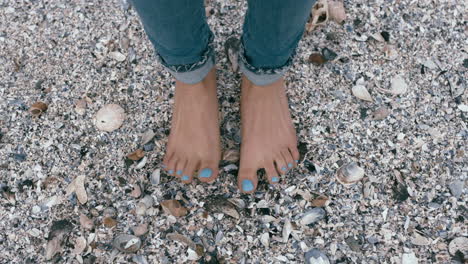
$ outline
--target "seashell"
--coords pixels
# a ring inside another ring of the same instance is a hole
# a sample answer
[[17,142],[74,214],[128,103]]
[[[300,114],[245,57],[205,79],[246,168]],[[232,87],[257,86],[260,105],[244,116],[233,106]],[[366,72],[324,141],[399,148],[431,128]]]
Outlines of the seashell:
[[113,207],[106,207],[108,208],[104,209],[103,214],[104,217],[109,217],[113,218],[117,217],[117,210]]
[[323,50],[321,51],[323,56],[326,61],[331,61],[335,59],[338,55],[332,50],[328,48],[324,47],[326,48],[321,49]]
[[165,200],[160,203],[163,209],[166,213],[174,216],[177,217],[185,216],[188,212],[188,210],[180,204],[180,202],[176,200]]
[[468,238],[464,237],[458,237],[454,239],[449,243],[449,253],[453,256],[455,256],[458,251],[462,253],[465,257],[468,253]]
[[317,26],[324,24],[328,21],[329,17],[328,4],[327,0],[318,0],[313,7],[311,11],[312,19],[312,20],[307,26],[307,31],[310,32],[314,30]]
[[377,41],[380,42],[385,42],[385,40],[380,32],[378,32],[371,35],[371,37]]
[[148,224],[146,223],[142,223],[144,224],[141,224],[137,226],[132,228],[133,233],[137,236],[141,236],[147,233],[148,231]]
[[89,230],[93,228],[94,227],[94,223],[92,219],[88,218],[85,214],[80,214],[79,220],[80,224],[84,229],[88,229]]
[[378,108],[371,114],[371,119],[374,120],[382,120],[386,118],[390,113],[389,109],[383,106]]
[[431,244],[432,240],[423,236],[418,233],[415,232],[412,237],[411,242],[413,245],[422,246],[426,246]]
[[457,107],[460,111],[464,112],[468,112],[468,105],[463,104],[459,104]]
[[328,5],[329,19],[339,24],[342,24],[346,18],[346,14],[343,2],[342,1],[338,1],[332,0],[330,1],[328,1]]
[[385,44],[383,48],[383,51],[387,60],[395,60],[397,58],[398,54],[398,53],[395,46],[393,46],[395,45]]
[[83,236],[79,236],[75,241],[73,253],[77,255],[81,254],[85,249],[87,245],[86,239]]
[[309,56],[308,61],[311,63],[315,65],[319,66],[327,62],[327,61],[323,55],[319,53],[313,53]]
[[141,159],[141,160],[135,167],[135,169],[142,169],[146,164],[148,159],[147,157],[143,157],[143,159]]
[[147,264],[149,263],[146,258],[145,256],[141,255],[135,255],[131,258],[133,259],[131,260],[137,264]]
[[403,77],[400,75],[398,75],[394,77],[391,82],[391,88],[389,92],[395,95],[406,93],[408,86],[405,81]]
[[223,161],[236,162],[239,160],[239,150],[235,149],[227,149],[223,154]]
[[48,105],[42,102],[36,102],[30,107],[29,111],[34,117],[38,117],[39,116],[48,109]]
[[341,183],[345,185],[349,185],[357,182],[361,180],[363,177],[365,173],[364,169],[360,168],[355,162],[351,162],[342,166],[338,171],[336,175],[337,180]]
[[118,224],[117,220],[114,219],[110,217],[104,217],[102,222],[105,227],[110,228],[111,228],[117,225]]
[[137,150],[127,155],[127,158],[131,159],[129,160],[137,161],[144,157],[145,153],[142,149],[137,149]]
[[328,258],[324,253],[317,249],[314,249],[310,250],[305,253],[305,263],[308,264],[330,264],[330,262]]
[[160,182],[160,169],[157,169],[153,171],[150,177],[150,180],[151,184],[156,185],[158,185]]
[[240,47],[240,41],[237,37],[231,37],[226,40],[224,45],[225,51],[226,56],[231,69],[233,72],[237,72],[239,68],[238,59],[238,55]]
[[402,256],[401,260],[401,264],[418,264],[418,259],[414,253],[412,252],[408,252],[410,253],[403,253]]
[[85,204],[86,203],[88,199],[86,191],[84,185],[85,177],[86,179],[85,175],[80,175],[75,178],[68,186],[66,190],[66,196],[68,196],[72,193],[75,192],[76,196],[77,196],[78,200],[81,204]]
[[141,246],[141,241],[138,237],[131,235],[125,234],[121,234],[114,238],[114,239],[112,243],[113,247],[122,252],[129,253],[133,253],[139,250]]
[[227,199],[221,196],[214,196],[209,199],[205,204],[205,208],[210,212],[222,213],[230,216],[236,219],[239,219],[240,217],[235,204]]
[[126,57],[127,56],[119,52],[115,51],[116,52],[111,52],[109,53],[109,57],[115,60],[120,62],[125,61]]
[[282,234],[283,242],[286,243],[287,243],[290,235],[292,231],[292,226],[290,221],[288,220],[286,220],[283,227]]
[[83,99],[79,100],[75,103],[75,112],[76,112],[80,115],[84,115],[86,110],[87,105],[87,101]]
[[300,221],[301,225],[308,225],[317,222],[325,217],[325,210],[317,207],[310,210],[303,215]]
[[367,90],[365,86],[361,85],[355,85],[352,89],[352,91],[353,95],[362,100],[368,101],[372,102],[373,100],[371,96]]
[[123,108],[116,104],[109,104],[106,105],[98,111],[95,117],[95,124],[98,129],[102,131],[111,132],[119,128],[122,124],[125,118],[125,113]]
[[265,233],[263,233],[260,237],[260,241],[264,247],[265,246],[267,248],[269,247],[270,239],[269,233],[267,232]]
[[146,131],[141,135],[141,145],[145,145],[151,141],[154,137],[155,136],[155,132],[151,129],[150,129]]
[[317,207],[325,207],[329,202],[329,198],[327,196],[321,195],[311,201],[312,206]]

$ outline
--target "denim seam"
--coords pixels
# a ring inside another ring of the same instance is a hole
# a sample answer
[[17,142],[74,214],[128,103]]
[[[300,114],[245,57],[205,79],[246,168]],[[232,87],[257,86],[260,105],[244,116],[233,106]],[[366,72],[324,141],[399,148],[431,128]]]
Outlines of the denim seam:
[[208,62],[208,60],[213,59],[214,57],[214,36],[210,31],[210,36],[208,42],[207,48],[206,49],[201,56],[201,60],[197,62],[189,64],[175,65],[168,65],[164,60],[161,55],[157,52],[155,52],[156,58],[164,67],[174,72],[179,73],[188,72],[196,70],[200,68]]
[[284,65],[274,68],[266,68],[256,67],[250,64],[247,60],[245,53],[245,48],[242,40],[241,39],[240,43],[239,54],[238,56],[241,61],[244,65],[247,70],[257,75],[273,75],[282,74],[287,71],[287,70],[293,63],[293,61],[296,56],[297,45],[295,48],[294,48],[290,56]]

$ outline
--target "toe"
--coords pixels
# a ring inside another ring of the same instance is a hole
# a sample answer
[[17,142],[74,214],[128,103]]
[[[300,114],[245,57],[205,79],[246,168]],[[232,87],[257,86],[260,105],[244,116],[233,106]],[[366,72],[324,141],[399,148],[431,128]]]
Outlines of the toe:
[[299,150],[298,152],[297,146],[290,146],[289,149],[289,151],[296,165],[299,163],[300,155]]
[[210,183],[214,181],[217,178],[218,174],[218,163],[216,162],[202,162],[198,172],[198,179],[202,182]]
[[166,170],[168,175],[175,176],[176,165],[178,161],[179,160],[175,157],[171,158],[167,164]]
[[175,177],[180,178],[181,178],[185,167],[187,163],[187,160],[185,159],[179,159],[175,166],[174,173]]
[[269,162],[271,163],[265,164],[264,168],[266,173],[267,178],[270,184],[276,184],[278,183],[280,178],[275,168],[274,163],[273,161]]
[[257,174],[257,169],[245,169],[241,168],[239,171],[238,180],[238,187],[241,192],[246,193],[253,193],[255,190],[257,186],[258,181]]
[[281,152],[281,153],[287,165],[287,169],[289,170],[296,166],[293,158],[291,154],[288,149],[286,149]]
[[181,181],[188,184],[188,183],[192,182],[193,176],[196,169],[197,163],[198,162],[192,161],[188,161],[187,165],[186,166],[183,171],[182,178],[181,176]]
[[279,154],[275,160],[276,168],[279,175],[284,175],[286,174],[288,169],[287,162],[286,162],[281,154]]
[[168,169],[169,164],[170,164],[172,159],[173,159],[174,156],[173,153],[166,153],[162,162],[162,168],[167,171]]

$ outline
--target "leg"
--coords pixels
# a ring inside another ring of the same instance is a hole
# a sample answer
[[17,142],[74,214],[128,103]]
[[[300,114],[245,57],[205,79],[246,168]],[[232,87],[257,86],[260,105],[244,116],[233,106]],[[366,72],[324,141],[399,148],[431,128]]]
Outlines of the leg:
[[220,148],[217,93],[216,88],[216,76],[214,66],[214,54],[212,46],[213,35],[206,22],[203,0],[133,0],[134,5],[143,23],[146,32],[155,49],[160,62],[171,72],[176,79],[173,113],[169,138],[163,163],[167,173],[180,179],[185,183],[190,183],[196,171],[198,171],[198,178],[204,182],[211,182],[215,180],[218,174],[218,165],[220,157]]
[[146,32],[156,51],[156,54],[161,63],[174,75],[177,80],[192,84],[199,82],[205,77],[214,65],[214,52],[211,46],[213,39],[213,35],[206,22],[205,11],[203,4],[203,0],[133,0],[133,4],[141,19]]
[[292,62],[292,58],[298,43],[302,36],[314,0],[287,1],[283,0],[250,0],[244,26],[240,59],[240,68],[243,73],[241,106],[242,128],[242,140],[240,168],[238,178],[238,186],[244,193],[250,193],[255,190],[258,182],[256,173],[258,169],[264,168],[270,183],[274,184],[279,182],[280,177],[296,165],[299,158],[296,135],[289,111],[284,82],[282,76]]

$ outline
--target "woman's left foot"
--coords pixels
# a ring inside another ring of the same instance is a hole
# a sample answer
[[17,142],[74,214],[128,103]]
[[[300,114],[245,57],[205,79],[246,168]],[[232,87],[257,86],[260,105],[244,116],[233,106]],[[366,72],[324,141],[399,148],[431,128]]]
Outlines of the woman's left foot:
[[238,186],[241,191],[245,193],[251,193],[255,191],[258,182],[257,171],[262,168],[265,169],[268,181],[272,184],[276,184],[280,181],[280,177],[285,175],[288,171],[296,166],[299,158],[299,153],[297,149],[297,138],[290,114],[283,78],[271,84],[264,86],[256,86],[244,76],[242,82],[241,108],[242,136],[240,167],[238,177]]

